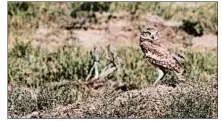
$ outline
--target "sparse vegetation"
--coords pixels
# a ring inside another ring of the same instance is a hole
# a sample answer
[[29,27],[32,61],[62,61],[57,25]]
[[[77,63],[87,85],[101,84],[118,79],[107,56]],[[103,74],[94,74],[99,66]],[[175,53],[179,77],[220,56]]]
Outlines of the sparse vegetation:
[[[122,60],[118,72],[110,75],[105,78],[106,81],[111,80],[118,83],[135,85],[138,90],[115,90],[110,86],[105,86],[100,90],[96,90],[85,86],[86,78],[92,66],[92,62],[89,51],[76,43],[71,44],[66,41],[52,51],[33,45],[34,40],[33,31],[42,26],[54,29],[63,29],[58,27],[60,18],[65,16],[75,20],[79,17],[85,17],[85,23],[95,24],[98,22],[94,12],[106,12],[112,14],[123,11],[130,13],[131,16],[144,14],[151,15],[157,15],[167,20],[183,21],[183,26],[175,30],[186,32],[186,36],[194,34],[200,36],[209,33],[213,33],[217,32],[217,2],[194,4],[193,8],[174,3],[170,4],[163,2],[8,2],[8,20],[9,38],[8,63],[8,118],[33,117],[27,116],[33,112],[43,112],[42,118],[217,118],[217,48],[208,48],[207,51],[201,52],[196,49],[184,48],[183,53],[186,58],[182,63],[186,70],[185,74],[187,82],[179,85],[174,88],[169,84],[176,80],[170,72],[163,82],[166,86],[161,85],[157,88],[149,87],[153,82],[157,75],[151,65],[144,59],[140,49],[136,46],[128,47],[117,47],[116,55]],[[107,60],[106,55],[106,48],[102,48],[99,52],[100,58],[98,66],[100,70],[106,67]],[[57,110],[57,106],[64,106],[65,111]],[[72,39],[73,41],[78,42],[78,38]],[[73,30],[63,30],[71,33]],[[176,46],[169,48],[173,51]],[[75,105],[79,108],[70,108]],[[81,14],[85,16],[77,16]]]

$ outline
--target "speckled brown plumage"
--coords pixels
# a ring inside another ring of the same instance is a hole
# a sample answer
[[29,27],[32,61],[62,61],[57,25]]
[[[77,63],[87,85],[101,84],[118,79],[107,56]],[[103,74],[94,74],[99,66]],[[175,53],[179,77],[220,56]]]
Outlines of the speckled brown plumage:
[[170,52],[171,51],[169,51],[161,46],[162,45],[155,44],[151,42],[147,41],[140,43],[140,46],[142,50],[145,54],[145,56],[149,61],[150,62],[155,65],[163,67],[167,69],[174,70],[179,73],[180,72],[183,70],[182,66],[179,62]]
[[163,45],[159,42],[158,33],[157,35],[158,31],[154,28],[148,28],[142,31],[140,38],[140,45],[142,52],[143,50],[144,55],[149,62],[154,65],[159,73],[159,76],[154,84],[154,85],[165,76],[165,70],[170,70],[174,71],[177,76],[179,80],[184,80],[182,74],[184,70],[181,64],[177,59],[176,54],[172,53]]

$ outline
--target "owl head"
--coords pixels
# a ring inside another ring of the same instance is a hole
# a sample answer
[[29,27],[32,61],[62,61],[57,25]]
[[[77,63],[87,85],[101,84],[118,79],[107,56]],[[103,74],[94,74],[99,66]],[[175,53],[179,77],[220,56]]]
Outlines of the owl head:
[[143,29],[141,34],[140,37],[141,39],[145,40],[154,41],[159,40],[158,33],[159,35],[159,32],[156,28],[152,27],[148,27],[144,29]]

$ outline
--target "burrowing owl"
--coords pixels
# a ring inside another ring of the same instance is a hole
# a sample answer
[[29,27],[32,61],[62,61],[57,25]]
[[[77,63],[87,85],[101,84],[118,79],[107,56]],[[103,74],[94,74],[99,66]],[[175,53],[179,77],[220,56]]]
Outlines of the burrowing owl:
[[159,75],[158,77],[153,85],[156,86],[159,81],[162,80],[166,73],[166,70],[170,70],[174,71],[179,80],[185,81],[184,80],[184,78],[182,74],[184,70],[180,62],[179,63],[179,58],[185,59],[184,58],[184,57],[179,54],[173,53],[172,53],[164,46],[157,41],[159,40],[158,33],[159,33],[156,28],[151,27],[147,27],[149,28],[144,29],[141,34],[140,37],[140,46],[144,54],[144,56],[156,69]]

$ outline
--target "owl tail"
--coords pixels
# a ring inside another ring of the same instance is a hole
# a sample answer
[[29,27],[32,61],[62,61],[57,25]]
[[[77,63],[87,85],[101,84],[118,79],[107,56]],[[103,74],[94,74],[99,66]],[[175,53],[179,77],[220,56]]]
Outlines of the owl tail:
[[185,57],[180,54],[176,53],[174,53],[174,57],[178,60],[185,59]]

